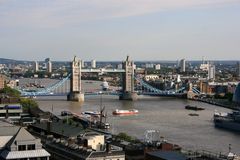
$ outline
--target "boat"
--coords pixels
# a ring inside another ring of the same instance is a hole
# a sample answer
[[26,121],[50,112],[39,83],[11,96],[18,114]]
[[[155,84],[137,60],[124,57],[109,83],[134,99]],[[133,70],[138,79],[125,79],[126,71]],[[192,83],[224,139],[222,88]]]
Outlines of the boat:
[[185,106],[185,109],[189,110],[193,110],[197,111],[201,110],[205,110],[205,108],[194,106],[189,105]]
[[134,109],[127,110],[123,110],[115,109],[117,110],[113,111],[113,115],[125,115],[138,114],[138,110]]
[[240,132],[240,111],[234,111],[230,113],[219,112],[215,111],[213,118],[215,126],[221,128],[223,128],[235,131]]
[[102,114],[100,112],[96,111],[84,111],[80,114],[85,115],[96,116],[100,116]]
[[69,111],[61,111],[61,116],[72,116],[74,114]]
[[93,111],[84,111],[91,114],[79,114],[81,115],[74,113],[73,114],[73,118],[74,120],[79,122],[86,128],[91,127],[89,128],[104,129],[108,129],[110,128],[110,124],[105,121],[106,122],[102,122],[100,114],[99,116],[92,116],[91,112]]
[[199,116],[199,114],[195,113],[190,113],[189,116]]

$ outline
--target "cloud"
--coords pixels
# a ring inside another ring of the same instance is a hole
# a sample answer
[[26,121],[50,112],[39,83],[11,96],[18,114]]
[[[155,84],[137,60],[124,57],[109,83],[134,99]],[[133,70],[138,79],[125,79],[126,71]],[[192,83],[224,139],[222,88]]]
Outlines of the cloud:
[[0,26],[8,26],[12,27],[16,26],[43,27],[55,27],[72,25],[76,25],[82,22],[96,20],[118,18],[133,16],[138,16],[156,12],[166,11],[184,8],[203,7],[214,7],[216,6],[234,3],[239,3],[239,0],[50,0],[27,0],[23,1],[15,0],[0,0]]

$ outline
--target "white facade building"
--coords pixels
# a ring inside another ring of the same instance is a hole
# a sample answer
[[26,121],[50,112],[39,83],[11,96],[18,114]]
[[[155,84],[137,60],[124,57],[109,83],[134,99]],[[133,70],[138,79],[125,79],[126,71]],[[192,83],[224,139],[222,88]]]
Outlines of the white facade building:
[[91,63],[91,68],[96,68],[96,60],[92,60]]
[[212,65],[209,66],[208,73],[208,79],[211,80],[215,80],[215,65],[210,64]]
[[35,61],[33,67],[34,67],[34,71],[37,72],[39,69],[39,65],[37,61]]
[[153,74],[149,75],[147,75],[143,78],[147,81],[152,80],[154,81],[160,78],[158,77],[160,76]]
[[200,70],[204,71],[208,71],[209,69],[210,64],[208,63],[206,64],[204,63],[200,65]]
[[161,65],[160,64],[156,64],[155,66],[155,70],[160,70],[161,69]]
[[40,139],[38,139],[31,135],[28,131],[21,127],[14,126],[8,123],[0,121],[0,159],[7,160],[25,160],[34,159],[49,160],[50,155],[46,150],[42,148],[42,143],[41,145]]
[[180,72],[185,72],[186,70],[185,71],[186,67],[186,63],[185,59],[181,59],[180,62]]
[[46,66],[46,71],[50,73],[52,72],[52,61],[51,63],[50,58],[46,58],[45,60]]

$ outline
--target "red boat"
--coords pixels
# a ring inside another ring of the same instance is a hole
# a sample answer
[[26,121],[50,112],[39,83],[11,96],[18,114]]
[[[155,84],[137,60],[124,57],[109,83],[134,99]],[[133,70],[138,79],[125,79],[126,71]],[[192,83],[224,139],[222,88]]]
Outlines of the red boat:
[[113,111],[113,115],[125,115],[138,114],[138,110],[134,109],[127,110],[123,110],[115,109],[117,110]]

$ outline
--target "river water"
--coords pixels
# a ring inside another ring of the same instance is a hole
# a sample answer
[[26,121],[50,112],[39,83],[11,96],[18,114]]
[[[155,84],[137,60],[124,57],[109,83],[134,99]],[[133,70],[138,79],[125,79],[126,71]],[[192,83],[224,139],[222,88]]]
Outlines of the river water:
[[[108,119],[106,120],[110,123],[111,127],[110,131],[116,134],[120,132],[125,132],[140,139],[144,139],[145,130],[158,130],[162,136],[170,142],[177,144],[187,149],[202,150],[209,150],[215,152],[227,153],[228,151],[229,144],[231,144],[233,152],[240,154],[240,134],[226,130],[215,128],[212,120],[213,114],[215,110],[226,112],[230,112],[230,110],[216,106],[199,102],[182,99],[161,97],[156,97],[140,96],[137,101],[119,101],[117,96],[101,95],[103,96],[86,96],[84,103],[66,101],[66,97],[43,97],[37,98],[40,108],[46,111],[52,111],[59,116],[62,110],[68,110],[77,113],[81,113],[82,111],[93,110],[100,110],[101,100],[103,105],[108,114]],[[116,109],[134,109],[140,110],[138,115],[124,116],[112,116],[112,112]],[[195,105],[206,108],[202,111],[197,111],[200,116],[189,116],[188,113],[195,113],[196,111],[191,111],[184,108],[187,105]],[[100,82],[95,82],[90,85],[83,81],[83,87],[88,88],[100,88]]]

